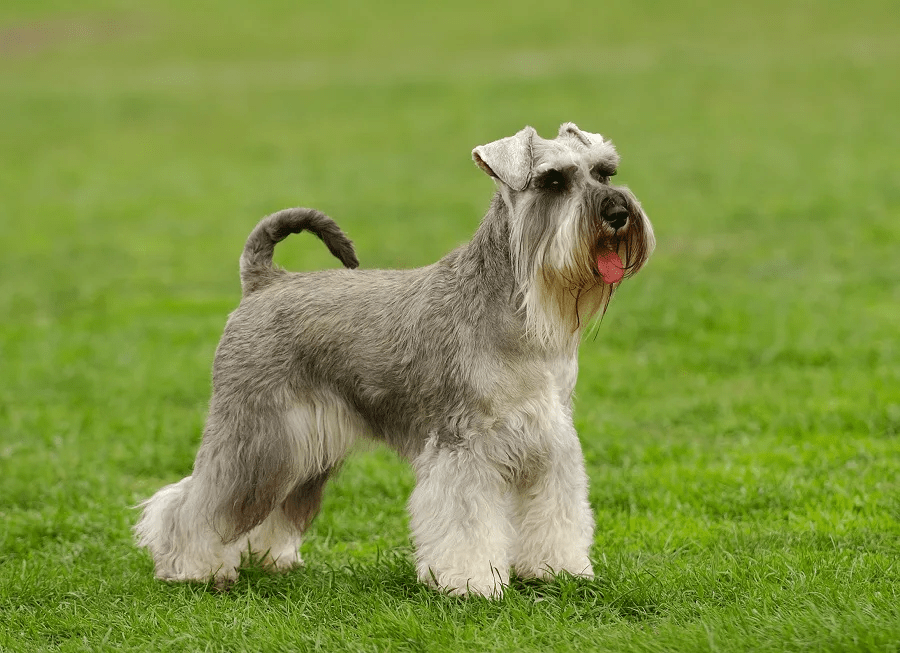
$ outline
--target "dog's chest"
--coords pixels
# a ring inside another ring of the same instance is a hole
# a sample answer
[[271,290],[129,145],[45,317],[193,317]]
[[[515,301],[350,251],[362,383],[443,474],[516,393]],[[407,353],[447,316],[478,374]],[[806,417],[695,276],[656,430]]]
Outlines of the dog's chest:
[[425,439],[432,437],[445,444],[456,444],[494,432],[518,432],[517,439],[530,440],[549,430],[569,413],[571,397],[577,375],[577,361],[570,358],[500,360],[483,355],[468,357],[465,365],[447,365],[443,369],[432,367],[431,375],[409,374],[409,370],[397,371],[392,378],[368,378],[355,388],[353,403],[378,436],[414,453]]

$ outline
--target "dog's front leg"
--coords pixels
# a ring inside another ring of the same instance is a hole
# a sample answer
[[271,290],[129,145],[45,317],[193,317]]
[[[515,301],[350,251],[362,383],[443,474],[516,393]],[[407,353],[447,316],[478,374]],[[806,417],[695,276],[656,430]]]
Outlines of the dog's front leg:
[[511,562],[519,578],[548,578],[562,571],[579,577],[594,578],[593,569],[588,556],[593,539],[594,521],[588,498],[588,484],[581,447],[569,416],[560,416],[558,420],[544,428],[543,438],[547,445],[547,456],[525,476],[526,481],[517,485],[513,500],[513,519],[516,533]]
[[510,488],[497,466],[467,443],[442,444],[432,437],[414,463],[417,483],[409,502],[410,524],[416,548],[417,573],[420,580],[452,595],[478,595],[498,599],[509,581],[509,549],[513,532],[510,520]]

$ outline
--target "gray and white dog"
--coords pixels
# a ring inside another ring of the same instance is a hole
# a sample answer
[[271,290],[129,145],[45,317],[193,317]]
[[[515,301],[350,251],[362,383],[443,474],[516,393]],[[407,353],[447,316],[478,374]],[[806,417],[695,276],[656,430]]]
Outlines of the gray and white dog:
[[413,270],[333,270],[294,274],[272,267],[273,246],[293,232],[311,231],[350,269],[359,266],[351,242],[330,218],[312,209],[287,209],[264,218],[250,234],[240,261],[243,300],[229,318],[215,356],[212,396],[202,442],[190,477],[163,488],[147,501],[135,530],[139,544],[150,549],[159,579],[229,582],[237,577],[242,551],[259,551],[273,568],[286,569],[302,563],[297,547],[320,507],[324,485],[359,437],[381,440],[413,463],[417,483],[408,504],[419,580],[452,594],[500,597],[513,569],[520,578],[546,578],[560,572],[593,577],[589,554],[594,532],[583,459],[571,416],[580,337],[592,317],[603,313],[620,280],[640,270],[656,244],[651,225],[631,191],[609,184],[620,160],[611,142],[567,122],[554,140],[544,140],[529,126],[512,136],[473,149],[474,162],[497,182],[497,192],[473,240],[431,265]]

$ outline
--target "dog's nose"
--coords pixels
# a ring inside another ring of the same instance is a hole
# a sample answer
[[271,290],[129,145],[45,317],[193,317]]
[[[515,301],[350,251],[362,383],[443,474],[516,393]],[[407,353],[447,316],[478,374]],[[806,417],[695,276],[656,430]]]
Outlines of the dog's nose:
[[618,205],[613,205],[604,212],[602,216],[604,221],[608,223],[613,228],[617,230],[624,226],[628,220],[629,212],[624,206]]

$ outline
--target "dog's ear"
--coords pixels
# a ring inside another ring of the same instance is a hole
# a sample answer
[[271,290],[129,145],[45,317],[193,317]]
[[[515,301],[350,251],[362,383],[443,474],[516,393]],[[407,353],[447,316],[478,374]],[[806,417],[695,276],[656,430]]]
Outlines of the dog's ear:
[[532,127],[527,126],[514,135],[474,148],[472,152],[472,156],[476,164],[489,175],[501,181],[514,190],[521,191],[525,189],[529,181],[533,160],[533,139],[536,133]]
[[602,135],[583,131],[574,123],[569,122],[561,124],[557,138],[573,137],[587,147],[601,144],[605,142]]

